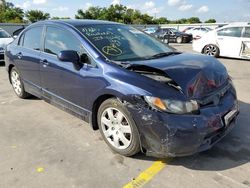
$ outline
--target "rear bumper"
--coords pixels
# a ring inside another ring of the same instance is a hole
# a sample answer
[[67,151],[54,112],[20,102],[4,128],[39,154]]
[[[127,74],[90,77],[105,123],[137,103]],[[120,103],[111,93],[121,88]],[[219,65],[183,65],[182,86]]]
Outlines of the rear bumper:
[[[220,105],[203,108],[199,115],[192,114],[188,115],[177,115],[154,111],[143,106],[140,110],[132,108],[130,110],[134,116],[140,134],[142,147],[145,149],[148,156],[161,157],[167,157],[186,156],[209,149],[231,131],[235,124],[236,119],[239,112],[238,107],[238,103],[234,94],[229,93],[223,97]],[[224,117],[225,115],[232,110],[236,110],[235,116],[231,120],[229,124],[225,126]]]

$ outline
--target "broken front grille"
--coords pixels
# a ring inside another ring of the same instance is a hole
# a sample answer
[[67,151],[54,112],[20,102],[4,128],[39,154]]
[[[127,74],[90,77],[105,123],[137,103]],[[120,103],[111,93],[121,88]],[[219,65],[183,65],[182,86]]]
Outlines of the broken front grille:
[[214,106],[218,105],[221,100],[227,93],[230,89],[232,87],[231,82],[227,82],[223,87],[210,94],[209,96],[202,98],[204,99],[198,100],[197,100],[200,106],[201,107]]

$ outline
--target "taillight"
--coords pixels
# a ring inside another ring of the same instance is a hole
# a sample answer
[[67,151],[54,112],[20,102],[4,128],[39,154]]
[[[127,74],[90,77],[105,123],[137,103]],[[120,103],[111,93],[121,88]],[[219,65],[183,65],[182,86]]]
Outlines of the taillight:
[[198,36],[198,35],[192,38],[195,40],[197,40],[201,39],[201,36]]

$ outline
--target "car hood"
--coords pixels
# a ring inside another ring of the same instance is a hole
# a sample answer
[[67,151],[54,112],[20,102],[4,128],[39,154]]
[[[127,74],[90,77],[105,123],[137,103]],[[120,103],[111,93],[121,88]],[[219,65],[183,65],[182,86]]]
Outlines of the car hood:
[[182,92],[189,98],[199,98],[207,96],[212,92],[219,88],[227,82],[229,77],[226,68],[216,59],[209,56],[183,53],[176,55],[168,56],[163,58],[144,61],[133,62],[134,67],[133,70],[136,71],[136,67],[143,66],[149,73],[152,67],[152,72],[155,72],[155,70],[159,70],[165,73],[165,76],[173,80],[177,84],[181,87]]
[[13,41],[13,38],[0,38],[0,47],[4,48],[5,46]]

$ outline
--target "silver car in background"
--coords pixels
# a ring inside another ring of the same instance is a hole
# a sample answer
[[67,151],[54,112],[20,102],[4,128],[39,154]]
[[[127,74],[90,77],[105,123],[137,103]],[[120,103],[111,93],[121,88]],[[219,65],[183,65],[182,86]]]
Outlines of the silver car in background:
[[0,28],[0,63],[4,62],[4,52],[5,46],[13,41],[13,37],[4,30]]

